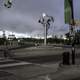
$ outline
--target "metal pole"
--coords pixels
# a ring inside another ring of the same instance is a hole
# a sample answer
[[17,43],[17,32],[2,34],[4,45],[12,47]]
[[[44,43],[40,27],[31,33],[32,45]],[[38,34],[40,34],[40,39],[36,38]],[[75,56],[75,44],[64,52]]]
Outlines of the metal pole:
[[45,24],[44,27],[44,44],[46,47],[47,43],[47,24]]
[[[73,0],[70,0],[71,10],[71,21],[72,19],[71,27],[71,31],[74,35],[74,26],[75,24],[74,19],[74,15],[73,4]],[[74,43],[75,39],[74,41],[74,36],[73,34],[72,46],[72,63],[74,66],[75,62],[75,41]]]

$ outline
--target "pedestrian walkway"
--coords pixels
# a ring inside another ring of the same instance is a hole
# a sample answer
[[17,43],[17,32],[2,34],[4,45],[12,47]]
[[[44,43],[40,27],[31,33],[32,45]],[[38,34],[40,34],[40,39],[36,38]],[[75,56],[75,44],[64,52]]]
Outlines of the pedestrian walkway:
[[[11,59],[0,58],[0,73],[3,74],[0,78],[0,80],[7,80],[5,79],[10,80],[78,80],[76,79],[80,80],[80,62],[78,58],[76,61],[77,63],[74,65],[67,65],[69,66],[65,65],[59,65],[60,62],[51,64],[42,64],[30,63],[22,61],[15,60]],[[6,74],[9,73],[9,75]]]
[[55,73],[50,75],[50,78],[53,80],[77,80],[77,78],[80,80],[80,65],[69,65],[71,66],[67,66],[59,67],[58,71]]
[[55,71],[54,67],[52,70],[53,72],[45,74],[38,76],[28,79],[26,80],[80,80],[80,65],[71,65],[69,66],[65,66],[59,67],[58,65],[58,68],[56,72],[53,71]]
[[[38,64],[30,63],[19,61],[15,63],[4,64],[0,64],[0,70],[4,70],[2,71],[4,72],[1,71],[1,73],[6,74],[7,73],[11,74],[11,76],[7,76],[0,77],[0,80],[3,78],[3,80],[6,80],[6,77],[9,78],[7,80],[11,80],[9,79],[14,80],[78,80],[76,79],[80,80],[80,65],[79,64],[73,65],[68,65],[70,66],[64,65],[59,65],[59,63],[55,63],[50,65],[46,64]],[[16,61],[11,59],[10,59],[12,61]],[[5,61],[4,59],[3,63]],[[8,59],[7,61],[9,61]]]
[[[33,79],[40,76],[45,75],[56,72],[58,67],[56,65],[56,69],[49,67],[44,66],[35,64],[31,65],[27,66],[28,65],[18,67],[6,68],[5,67],[5,71],[14,75],[16,76],[14,77],[18,80],[24,80]],[[4,76],[4,78],[5,78],[5,77]],[[12,78],[12,80],[13,80],[13,79]]]

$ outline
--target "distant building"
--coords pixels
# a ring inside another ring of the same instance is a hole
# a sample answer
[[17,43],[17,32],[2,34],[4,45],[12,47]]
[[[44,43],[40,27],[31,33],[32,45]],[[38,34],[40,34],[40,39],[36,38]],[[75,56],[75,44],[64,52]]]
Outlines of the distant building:
[[16,38],[14,34],[10,35],[8,35],[8,40],[12,40]]
[[8,35],[9,45],[12,46],[18,46],[18,41],[13,33],[12,35]]

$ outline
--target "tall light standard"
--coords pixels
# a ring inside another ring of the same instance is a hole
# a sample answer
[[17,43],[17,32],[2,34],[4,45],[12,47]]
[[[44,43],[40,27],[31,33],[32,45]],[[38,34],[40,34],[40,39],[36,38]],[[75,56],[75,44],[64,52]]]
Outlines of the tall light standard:
[[[12,0],[4,0],[4,7],[9,8],[11,8],[12,4]],[[6,59],[8,52],[7,46],[5,50],[5,46],[4,48],[4,56]],[[3,31],[3,36],[5,39],[5,31]],[[3,42],[6,43],[6,41]]]
[[50,26],[50,22],[54,22],[54,20],[52,16],[49,16],[44,13],[43,13],[41,18],[40,18],[38,22],[42,24],[44,28],[44,44],[46,47],[47,43],[47,38],[48,30]]

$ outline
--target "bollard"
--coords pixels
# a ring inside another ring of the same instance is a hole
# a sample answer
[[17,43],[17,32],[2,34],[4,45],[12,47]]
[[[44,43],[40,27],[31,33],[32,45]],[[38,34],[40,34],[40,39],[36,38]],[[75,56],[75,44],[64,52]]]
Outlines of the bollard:
[[70,53],[68,52],[64,52],[63,55],[63,65],[70,65]]
[[72,64],[75,65],[75,48],[73,46],[72,51]]

